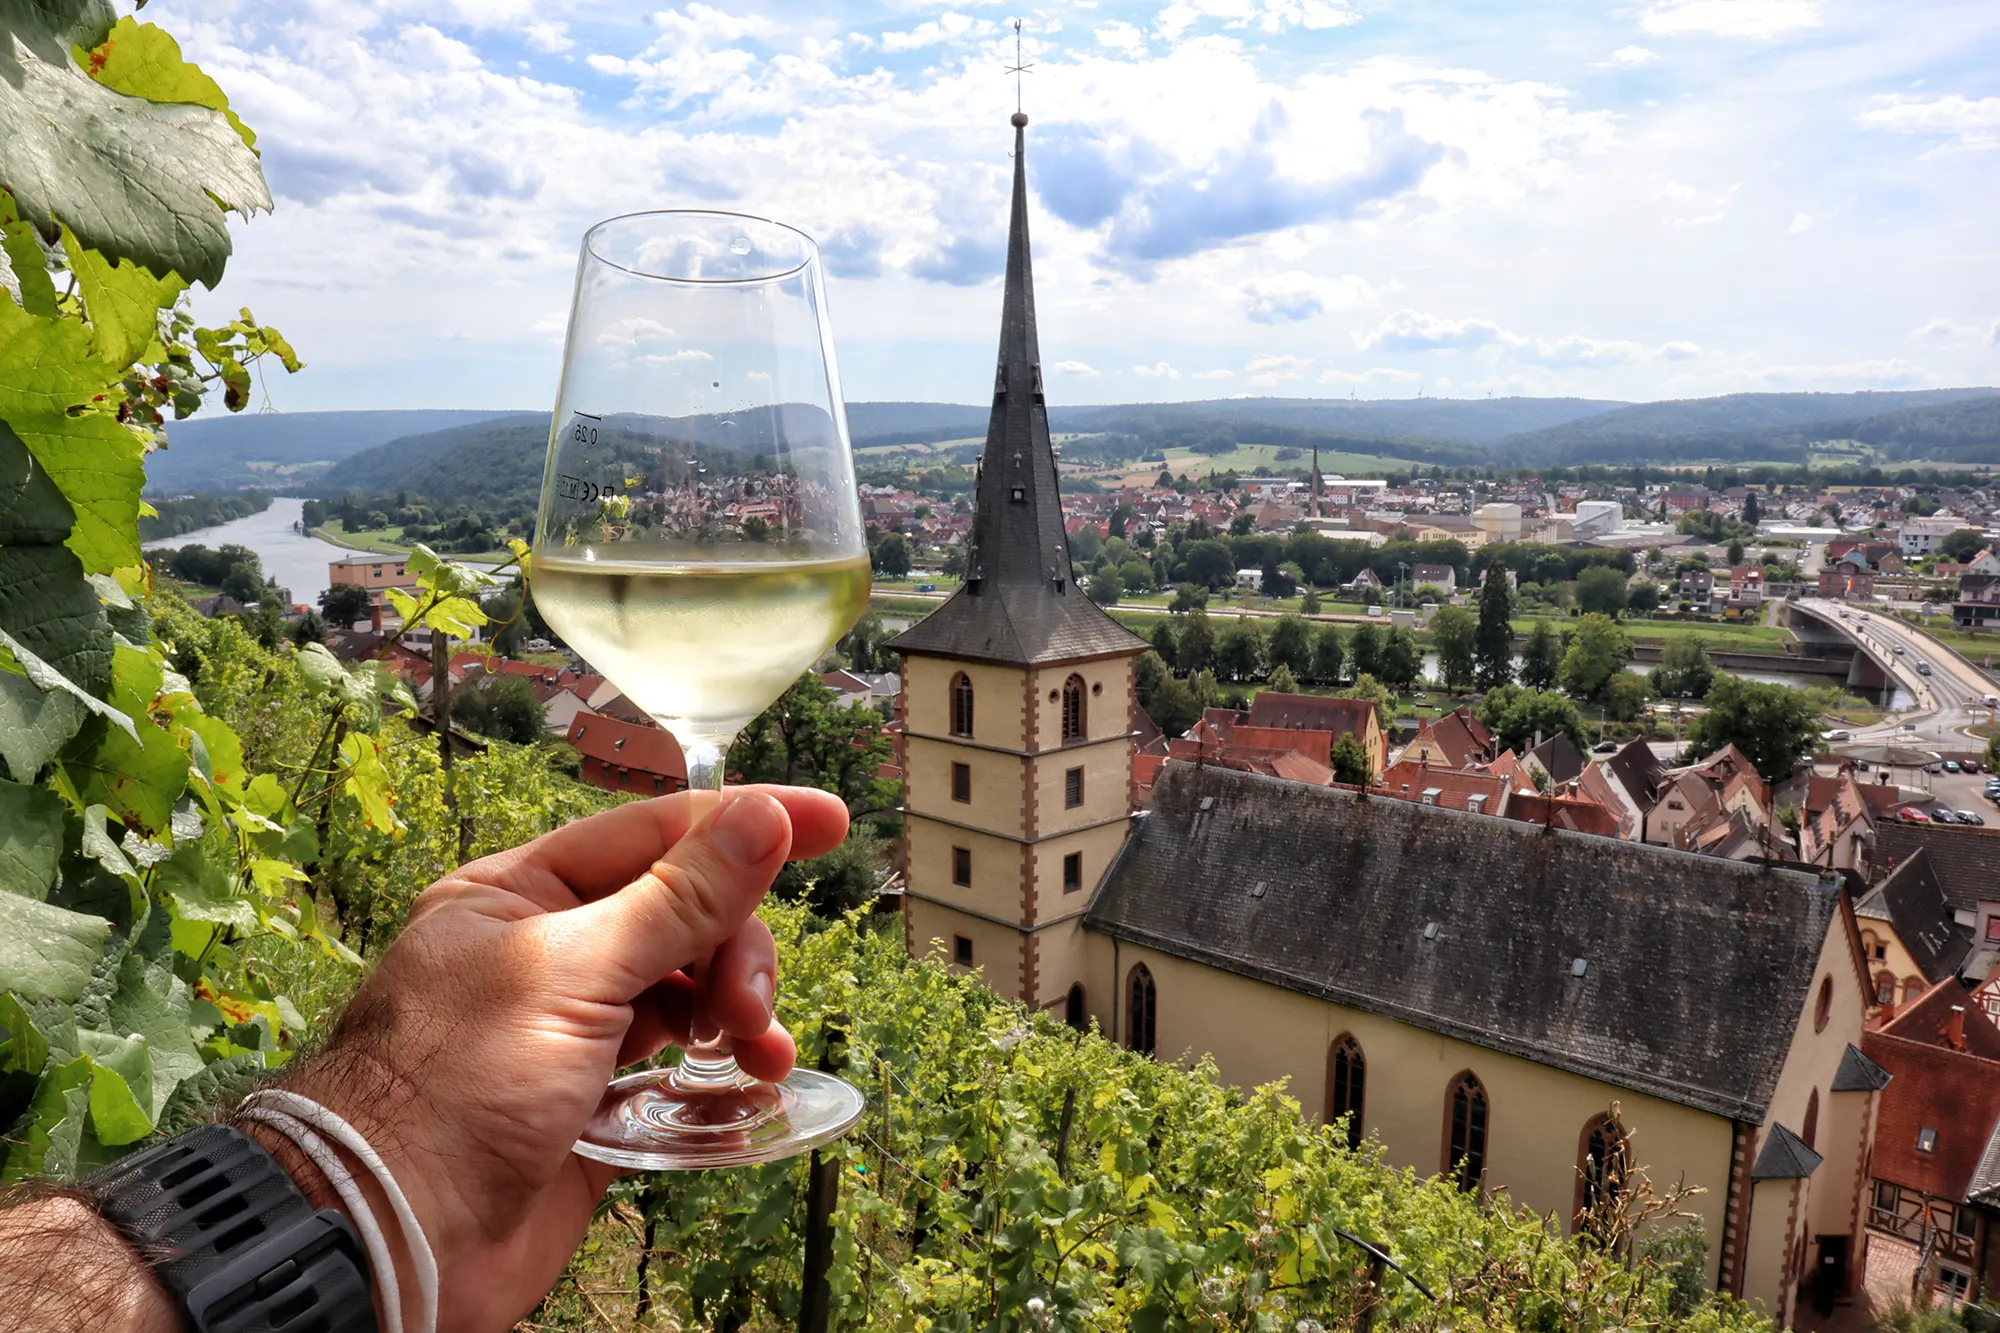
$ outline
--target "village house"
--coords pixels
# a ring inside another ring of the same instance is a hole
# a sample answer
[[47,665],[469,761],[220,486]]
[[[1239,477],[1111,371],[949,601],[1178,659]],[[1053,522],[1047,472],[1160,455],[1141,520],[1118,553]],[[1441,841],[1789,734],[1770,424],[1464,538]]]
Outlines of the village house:
[[1908,1005],[1937,982],[1956,975],[1972,949],[1972,929],[1955,921],[1950,904],[1921,848],[1906,859],[1857,901],[1855,911],[1860,926],[1863,955],[1872,977],[1872,1005],[1893,1015],[1898,1004]]
[[[1856,1270],[1864,1166],[1880,1082],[1855,1076],[1869,994],[1852,907],[1841,875],[1725,861],[1520,820],[1443,808],[1445,779],[1413,760],[1414,798],[1278,778],[1223,765],[1160,759],[1147,812],[1137,813],[1135,659],[1147,648],[1074,588],[1042,393],[1030,274],[1024,136],[1018,129],[998,365],[965,585],[888,646],[901,657],[899,753],[909,777],[901,860],[906,948],[978,974],[996,991],[1163,1060],[1212,1057],[1222,1078],[1246,1088],[1283,1078],[1304,1109],[1378,1145],[1385,1160],[1574,1224],[1593,1170],[1635,1135],[1653,1178],[1699,1188],[1689,1203],[1710,1240],[1703,1267],[1709,1285],[1758,1300],[1787,1323],[1808,1283],[1844,1291]],[[1491,737],[1466,714],[1433,724],[1428,745],[1498,763]],[[1268,726],[1254,709],[1231,735],[1294,744],[1247,729]],[[1469,774],[1506,797],[1507,778]],[[1639,783],[1646,770],[1634,759],[1619,781]],[[1746,785],[1720,774],[1729,801]]]
[[1371,781],[1381,773],[1387,762],[1387,741],[1374,706],[1367,701],[1259,690],[1253,698],[1245,720],[1253,727],[1326,732],[1335,744],[1341,735],[1353,735],[1368,758]]
[[1490,761],[1498,755],[1498,744],[1487,729],[1470,710],[1461,705],[1451,712],[1425,722],[1414,738],[1399,756],[1399,762],[1421,762],[1445,769],[1467,769]]
[[636,793],[649,796],[682,790],[687,786],[686,763],[679,746],[669,731],[651,724],[642,725],[607,716],[579,715],[572,723],[565,740],[581,755],[580,778],[607,791]]

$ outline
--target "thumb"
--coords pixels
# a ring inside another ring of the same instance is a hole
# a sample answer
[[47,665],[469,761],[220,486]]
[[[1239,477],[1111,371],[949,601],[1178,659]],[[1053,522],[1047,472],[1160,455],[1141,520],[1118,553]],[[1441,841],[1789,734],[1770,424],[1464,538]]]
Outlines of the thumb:
[[792,826],[786,810],[774,797],[759,791],[726,792],[717,811],[667,852],[646,874],[611,895],[548,918],[562,936],[560,955],[582,964],[583,986],[577,996],[622,1004],[679,969],[704,961],[748,919],[783,865],[792,843]]

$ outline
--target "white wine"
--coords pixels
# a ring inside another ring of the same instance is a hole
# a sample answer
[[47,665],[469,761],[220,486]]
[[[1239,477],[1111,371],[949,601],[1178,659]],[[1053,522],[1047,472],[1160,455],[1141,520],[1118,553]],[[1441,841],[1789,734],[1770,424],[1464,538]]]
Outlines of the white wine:
[[867,556],[793,563],[680,564],[554,557],[537,554],[532,564],[532,592],[537,610],[568,644],[654,718],[684,739],[733,731],[767,707],[857,620],[865,609],[871,577]]

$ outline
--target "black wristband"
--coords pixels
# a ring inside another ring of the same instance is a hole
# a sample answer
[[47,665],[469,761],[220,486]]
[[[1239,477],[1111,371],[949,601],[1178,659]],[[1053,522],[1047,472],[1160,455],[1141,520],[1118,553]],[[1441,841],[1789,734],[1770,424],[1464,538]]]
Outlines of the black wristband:
[[378,1333],[366,1256],[347,1220],[334,1210],[315,1210],[289,1176],[261,1146],[240,1131],[224,1125],[207,1125],[127,1157],[82,1182],[98,1211],[133,1244],[177,1302],[195,1333],[274,1333],[311,1327],[324,1333]]

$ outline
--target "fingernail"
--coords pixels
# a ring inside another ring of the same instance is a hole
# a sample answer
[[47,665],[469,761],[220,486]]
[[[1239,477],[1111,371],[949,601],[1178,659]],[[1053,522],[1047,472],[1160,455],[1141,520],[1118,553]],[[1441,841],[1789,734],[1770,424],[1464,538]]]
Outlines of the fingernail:
[[771,798],[760,794],[744,794],[723,807],[710,829],[710,839],[726,858],[742,866],[754,866],[765,862],[779,850],[787,832],[781,809]]
[[774,1014],[774,980],[770,973],[760,971],[752,975],[748,982],[748,987],[759,999],[767,1015]]

